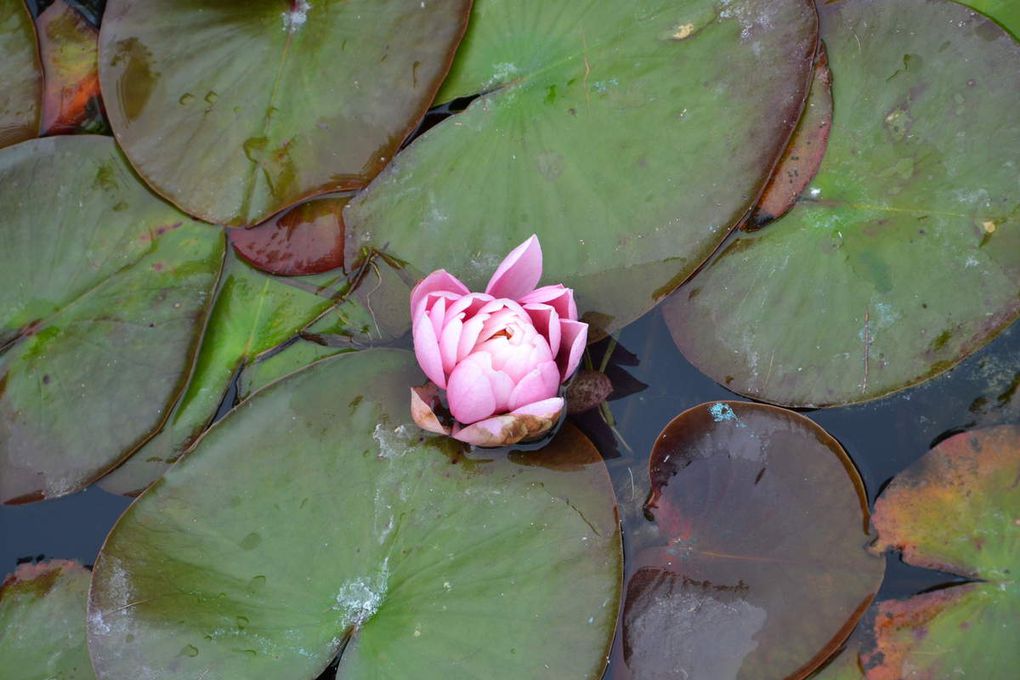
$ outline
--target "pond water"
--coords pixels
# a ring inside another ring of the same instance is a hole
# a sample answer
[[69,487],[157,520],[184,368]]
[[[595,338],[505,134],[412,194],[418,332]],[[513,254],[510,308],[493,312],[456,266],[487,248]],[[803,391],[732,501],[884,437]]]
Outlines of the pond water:
[[[1016,397],[1020,374],[1020,333],[1015,324],[992,343],[949,372],[918,387],[863,405],[804,412],[841,442],[861,473],[870,504],[889,480],[948,435],[973,427],[1017,419],[1020,404]],[[653,528],[640,511],[648,489],[647,459],[657,435],[674,416],[695,405],[709,401],[741,399],[700,373],[678,352],[658,311],[654,310],[620,332],[608,370],[622,396],[608,401],[617,435],[607,427],[597,409],[584,414],[576,421],[601,448],[614,482],[624,523],[624,540],[628,558],[635,538],[646,534]],[[7,574],[20,563],[48,558],[74,559],[91,565],[110,527],[132,500],[92,488],[68,497],[24,506],[0,506],[0,567]],[[954,576],[910,567],[897,559],[890,559],[879,599],[904,597],[960,580]],[[608,348],[609,340],[591,347],[591,358],[597,366]]]

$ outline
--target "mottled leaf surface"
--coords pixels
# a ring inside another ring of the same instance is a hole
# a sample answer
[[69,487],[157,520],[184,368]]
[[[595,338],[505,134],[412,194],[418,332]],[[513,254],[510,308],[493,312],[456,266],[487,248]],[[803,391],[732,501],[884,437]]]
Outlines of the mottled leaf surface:
[[75,136],[36,140],[0,151],[0,205],[6,206],[0,237],[0,497],[4,502],[35,500],[76,491],[108,470],[160,427],[186,383],[212,299],[223,256],[225,239],[218,229],[194,221],[154,196],[138,181],[109,137]]
[[36,38],[32,18],[22,0],[0,0],[0,103],[0,148],[37,136],[41,111],[43,81],[42,68],[36,46]]
[[194,450],[137,500],[116,525],[97,560],[89,608],[89,640],[94,663],[101,676],[189,679],[223,677],[252,679],[315,678],[342,648],[338,677],[460,678],[601,677],[615,626],[622,568],[620,535],[611,485],[600,457],[583,436],[568,428],[542,452],[468,455],[451,439],[424,436],[410,421],[408,387],[423,379],[410,352],[368,349],[328,359],[261,390],[204,435]]
[[[694,271],[753,205],[798,119],[809,84],[816,45],[816,16],[813,3],[802,0],[643,0],[629,2],[476,1],[469,30],[439,99],[482,93],[466,110],[445,120],[416,140],[346,209],[348,261],[367,244],[397,256],[420,274],[444,267],[474,289],[482,289],[504,253],[537,232],[544,251],[545,280],[573,287],[590,321],[600,320],[592,336],[628,324]],[[406,307],[400,321],[410,325]]]
[[835,110],[827,152],[812,186],[790,213],[759,233],[740,236],[663,307],[675,341],[691,363],[729,389],[761,400],[796,406],[829,406],[872,399],[922,381],[945,370],[987,343],[1020,314],[1020,197],[1017,162],[1020,145],[1020,46],[994,22],[956,3],[939,0],[847,0],[822,7],[822,30],[833,75]]
[[693,407],[670,422],[657,439],[650,460],[651,493],[645,511],[657,522],[663,545],[645,549],[636,559],[634,575],[629,579],[623,617],[623,659],[634,678],[686,678],[696,680],[805,678],[843,643],[876,593],[883,576],[884,560],[868,553],[866,496],[859,476],[839,444],[809,419],[789,411],[747,402],[716,402]]
[[1020,651],[1016,644],[1016,622],[1020,616],[1020,588],[1016,582],[1020,567],[1020,426],[1008,425],[957,434],[942,442],[893,480],[877,500],[873,522],[880,536],[874,550],[898,549],[908,563],[974,578],[977,582],[933,591],[902,601],[881,602],[874,627],[875,642],[864,658],[869,680],[956,677],[991,678],[1010,677],[1020,664]]
[[51,561],[35,565],[24,564],[6,578],[0,590],[0,676],[19,680],[95,680],[86,645],[86,604],[91,574],[78,563],[63,561]]
[[387,162],[427,109],[447,70],[465,26],[471,0],[353,0],[347,1],[267,0],[239,3],[210,3],[203,0],[109,0],[103,19],[100,66],[101,83],[113,130],[132,163],[154,188],[186,211],[209,221],[237,226],[255,224],[308,196],[365,185]]

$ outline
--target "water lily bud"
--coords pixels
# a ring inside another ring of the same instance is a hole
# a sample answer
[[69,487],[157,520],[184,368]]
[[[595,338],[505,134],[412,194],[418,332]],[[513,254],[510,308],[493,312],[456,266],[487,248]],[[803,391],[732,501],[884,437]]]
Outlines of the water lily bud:
[[[542,271],[542,252],[537,236],[532,236],[508,254],[491,278],[484,293],[473,292],[446,270],[437,270],[420,282],[411,293],[414,348],[419,364],[432,384],[412,389],[412,416],[421,428],[480,446],[502,446],[540,437],[557,423],[565,406],[559,388],[576,371],[587,341],[588,324],[579,321],[572,290],[561,285],[537,287]],[[436,411],[441,403],[439,389],[446,390],[447,409],[455,422],[448,427]]]

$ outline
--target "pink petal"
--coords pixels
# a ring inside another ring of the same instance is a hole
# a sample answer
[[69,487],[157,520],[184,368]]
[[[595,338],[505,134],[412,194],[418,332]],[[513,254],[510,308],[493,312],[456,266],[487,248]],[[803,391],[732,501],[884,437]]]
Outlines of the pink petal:
[[453,369],[457,362],[457,352],[463,326],[463,322],[459,318],[447,319],[439,338],[439,348],[444,372],[448,375]]
[[434,309],[439,300],[443,300],[447,307],[463,297],[456,294],[447,292],[440,291],[429,293],[419,300],[417,306],[412,309],[412,319],[416,319],[425,314],[430,314]]
[[429,316],[435,333],[437,338],[441,335],[445,320],[446,306],[447,302],[446,298],[440,297],[431,308],[429,312]]
[[488,283],[485,292],[497,298],[508,298],[516,300],[534,290],[542,275],[542,253],[540,244],[536,235],[532,235],[529,239],[512,250],[501,263]]
[[581,360],[587,342],[588,324],[564,319],[560,323],[562,334],[562,344],[557,359],[561,372],[561,381],[564,382],[573,374]]
[[454,428],[452,437],[476,446],[490,447],[509,446],[527,439],[535,439],[544,435],[558,422],[564,407],[564,399],[556,397],[532,404],[511,413],[486,419],[463,428]]
[[553,425],[558,420],[565,405],[565,400],[560,397],[553,397],[553,398],[531,403],[513,411],[510,415],[517,416],[526,415],[551,420]]
[[483,293],[471,293],[467,295],[461,296],[452,304],[448,304],[447,315],[448,319],[463,315],[462,319],[469,319],[475,316],[485,305],[493,300],[492,296],[487,295]]
[[431,320],[424,315],[413,324],[413,342],[416,357],[421,368],[428,378],[441,388],[446,388],[446,377],[444,372],[437,338]]
[[[487,418],[495,412],[496,399],[488,373],[492,372],[489,359],[484,355],[473,355],[456,366],[450,376],[447,389],[447,397],[451,413],[458,422],[469,424]],[[472,356],[479,359],[472,360]]]
[[507,298],[494,298],[483,306],[478,311],[479,314],[483,313],[494,314],[504,310],[508,310],[518,314],[523,317],[527,316],[526,312],[518,302]]
[[479,314],[466,322],[463,327],[458,344],[457,353],[457,361],[462,361],[473,351],[476,345],[480,334],[483,329],[485,323],[489,318],[487,314]]
[[545,304],[532,303],[524,306],[525,310],[529,315],[536,330],[546,339],[551,353],[554,357],[558,354],[561,339],[560,316],[555,308]]
[[548,361],[541,364],[528,373],[516,386],[510,396],[509,408],[513,411],[527,405],[554,397],[557,393],[560,380],[560,373],[554,361]]
[[501,371],[493,371],[488,374],[495,401],[495,407],[494,412],[505,412],[510,410],[509,404],[511,395],[515,386],[513,380],[505,373]]
[[553,307],[562,319],[577,320],[578,316],[577,308],[574,299],[572,289],[566,287],[561,284],[556,284],[539,288],[519,299],[519,303],[526,306],[531,303],[545,304]]
[[412,312],[416,311],[418,304],[429,292],[449,292],[458,295],[466,295],[471,291],[459,280],[441,268],[433,272],[414,287],[411,294],[410,308]]
[[438,434],[451,435],[451,429],[444,426],[434,412],[433,406],[438,400],[438,389],[430,383],[423,386],[411,387],[411,414],[415,423],[424,430]]

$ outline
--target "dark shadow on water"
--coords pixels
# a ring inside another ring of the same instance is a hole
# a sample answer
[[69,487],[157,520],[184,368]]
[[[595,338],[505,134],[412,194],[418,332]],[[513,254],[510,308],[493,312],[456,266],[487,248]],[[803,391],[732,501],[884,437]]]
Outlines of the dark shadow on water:
[[0,570],[5,574],[12,572],[19,563],[41,559],[72,559],[87,565],[92,564],[110,528],[133,499],[105,493],[96,486],[79,493],[58,499],[18,506],[0,506]]

